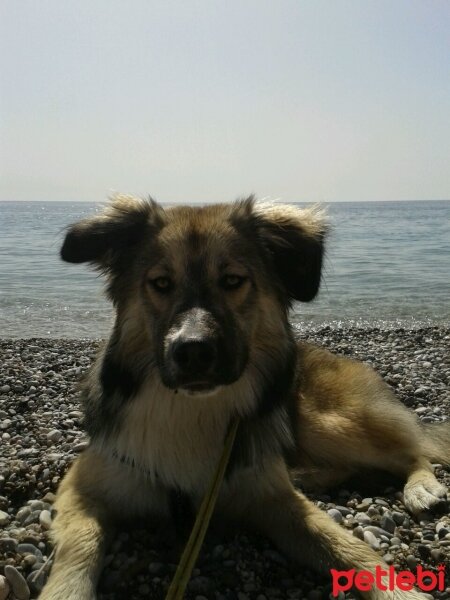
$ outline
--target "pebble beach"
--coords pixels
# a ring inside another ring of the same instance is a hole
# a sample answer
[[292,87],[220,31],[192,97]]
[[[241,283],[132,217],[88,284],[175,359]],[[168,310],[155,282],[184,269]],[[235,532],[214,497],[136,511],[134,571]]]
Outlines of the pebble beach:
[[[34,338],[0,340],[0,600],[26,600],[37,597],[45,582],[52,563],[52,543],[48,535],[53,513],[52,505],[59,482],[73,460],[87,445],[76,386],[96,355],[100,342],[94,340]],[[426,424],[450,419],[449,377],[450,327],[432,326],[427,328],[386,330],[375,328],[300,328],[299,335],[303,338],[372,365],[395,391],[399,399]],[[352,482],[326,495],[311,496],[317,505],[345,528],[377,550],[387,563],[399,570],[415,571],[418,565],[435,572],[441,563],[447,566],[445,589],[430,591],[430,599],[450,600],[450,525],[449,504],[444,504],[435,511],[415,519],[404,509],[400,483],[384,482],[375,490],[367,490],[363,473],[360,482]],[[318,600],[330,598],[331,583],[312,572],[300,569],[286,560],[267,540],[244,532],[219,533],[210,531],[188,587],[187,600],[266,600],[292,598]],[[99,600],[163,599],[176,567],[176,557],[163,532],[155,530],[150,523],[125,524],[108,548],[99,590]],[[450,487],[450,469],[435,464],[435,472],[440,481]],[[340,600],[353,598],[352,593],[341,594]]]

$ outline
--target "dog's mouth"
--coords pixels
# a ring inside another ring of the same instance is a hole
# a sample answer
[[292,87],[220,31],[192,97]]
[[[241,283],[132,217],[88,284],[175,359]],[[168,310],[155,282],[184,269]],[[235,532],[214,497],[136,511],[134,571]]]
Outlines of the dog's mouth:
[[222,386],[218,385],[208,382],[199,381],[197,382],[184,383],[182,386],[178,387],[178,391],[185,394],[189,396],[210,396],[215,394]]

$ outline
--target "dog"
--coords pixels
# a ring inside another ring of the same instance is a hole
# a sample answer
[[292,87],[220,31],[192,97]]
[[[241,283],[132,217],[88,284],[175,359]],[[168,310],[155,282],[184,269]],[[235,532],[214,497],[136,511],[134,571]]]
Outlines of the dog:
[[[237,436],[216,508],[216,514],[262,532],[295,562],[328,573],[332,568],[370,571],[386,566],[381,557],[365,543],[347,533],[292,484],[294,472],[320,486],[335,485],[360,468],[381,468],[405,478],[404,504],[413,513],[428,510],[445,499],[446,490],[436,479],[430,462],[450,463],[450,423],[424,427],[395,397],[378,375],[367,366],[295,339],[288,317],[292,301],[309,302],[318,293],[327,228],[326,216],[318,209],[259,203],[252,197],[229,204],[164,208],[154,201],[119,195],[103,212],[70,226],[61,250],[62,259],[71,263],[90,263],[107,277],[107,294],[115,307],[116,319],[109,339],[82,385],[85,422],[91,445],[73,462],[57,493],[53,535],[56,546],[55,562],[40,600],[94,600],[108,533],[124,512],[140,517],[171,518],[174,497],[182,495],[197,510],[219,460],[230,423],[239,418]],[[418,591],[370,589],[362,595],[369,600],[415,600],[425,597]]]

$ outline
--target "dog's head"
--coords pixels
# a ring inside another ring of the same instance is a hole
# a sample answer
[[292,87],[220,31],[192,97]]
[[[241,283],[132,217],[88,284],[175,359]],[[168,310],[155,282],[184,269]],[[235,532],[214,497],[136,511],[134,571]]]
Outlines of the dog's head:
[[281,351],[287,326],[287,310],[292,300],[311,301],[317,294],[320,282],[325,226],[322,215],[316,210],[277,204],[258,204],[251,198],[233,203],[195,207],[180,206],[164,209],[152,200],[145,201],[122,196],[115,199],[104,212],[73,225],[67,233],[61,252],[63,260],[74,263],[89,262],[106,273],[108,280],[108,292],[117,309],[116,333],[123,352],[128,353],[129,361],[147,354],[158,370],[165,386],[192,394],[205,394],[237,381],[255,353],[268,357]]

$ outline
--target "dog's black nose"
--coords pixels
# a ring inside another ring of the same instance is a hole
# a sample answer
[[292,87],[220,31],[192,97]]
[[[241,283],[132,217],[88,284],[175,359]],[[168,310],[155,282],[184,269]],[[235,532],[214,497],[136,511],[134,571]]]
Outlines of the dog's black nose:
[[180,371],[187,374],[196,375],[200,375],[209,371],[215,363],[217,354],[214,342],[207,340],[191,340],[180,340],[176,342],[172,350],[173,359]]

